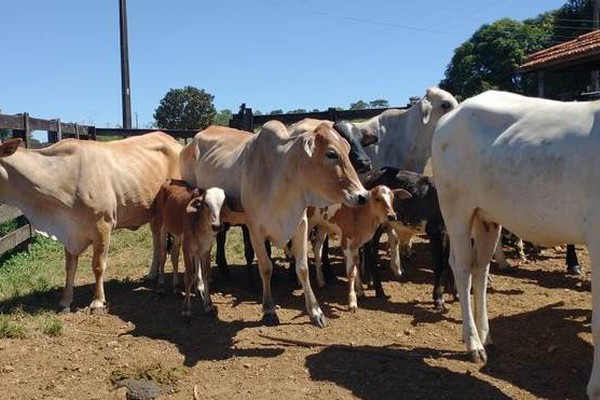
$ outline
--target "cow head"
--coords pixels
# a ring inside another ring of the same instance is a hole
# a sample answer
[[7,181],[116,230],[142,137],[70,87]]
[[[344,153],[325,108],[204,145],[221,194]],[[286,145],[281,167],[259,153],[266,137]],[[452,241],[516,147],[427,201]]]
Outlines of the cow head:
[[323,207],[332,203],[342,203],[350,207],[364,205],[370,197],[369,192],[364,189],[349,158],[350,145],[341,136],[326,123],[322,123],[313,131],[303,135],[304,151],[308,157],[307,161],[299,171],[305,181],[310,192],[315,201],[309,202],[311,206]]
[[384,185],[379,185],[370,190],[371,198],[370,202],[374,212],[380,222],[389,221],[396,221],[396,215],[393,206],[394,199],[407,199],[413,196],[409,192],[403,189],[398,189],[392,190]]
[[189,202],[186,208],[186,212],[197,216],[196,222],[205,226],[210,226],[210,230],[214,235],[223,229],[220,216],[221,210],[225,201],[225,193],[221,188],[208,188],[205,193],[195,197]]
[[419,109],[421,113],[421,119],[424,124],[428,124],[431,120],[435,126],[440,117],[458,106],[457,100],[449,93],[436,87],[431,87],[426,90],[426,94],[416,105]]
[[375,135],[366,134],[354,125],[346,121],[340,121],[333,124],[333,127],[343,138],[347,140],[350,146],[350,151],[349,158],[357,173],[362,174],[370,171],[372,167],[371,158],[366,153],[362,147],[376,143],[378,139]]

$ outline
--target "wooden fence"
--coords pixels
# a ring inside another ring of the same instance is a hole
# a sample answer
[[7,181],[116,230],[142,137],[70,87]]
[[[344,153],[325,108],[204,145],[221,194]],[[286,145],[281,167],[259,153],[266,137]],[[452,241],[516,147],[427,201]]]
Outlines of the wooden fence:
[[[47,143],[54,143],[64,138],[75,138],[85,140],[96,140],[101,137],[128,137],[144,134],[157,129],[139,129],[99,128],[92,126],[61,122],[60,119],[47,120],[30,117],[28,113],[13,115],[0,114],[0,129],[12,131],[12,137],[18,137],[23,139],[25,147],[29,148],[33,145],[32,131],[47,131]],[[334,121],[345,120],[368,119],[388,109],[340,110],[331,107],[326,111],[319,112],[267,115],[253,115],[252,109],[242,104],[238,113],[233,115],[228,126],[248,131],[253,132],[256,126],[260,126],[269,120],[278,120],[287,125],[297,122],[305,118],[326,119]],[[17,247],[28,243],[33,234],[30,224],[26,222],[0,238],[0,255]],[[0,224],[24,218],[22,212],[16,208],[5,205],[0,205]],[[163,131],[178,139],[191,139],[199,130],[163,130]]]

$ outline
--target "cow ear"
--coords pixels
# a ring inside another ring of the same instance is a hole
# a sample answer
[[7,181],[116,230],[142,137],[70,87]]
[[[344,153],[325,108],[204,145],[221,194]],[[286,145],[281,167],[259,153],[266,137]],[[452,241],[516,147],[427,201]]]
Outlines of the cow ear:
[[427,124],[429,122],[432,109],[433,109],[433,105],[431,103],[427,98],[423,98],[421,101],[420,108],[421,106],[422,120],[423,124]]
[[315,149],[315,138],[312,136],[310,137],[304,141],[304,149],[306,153],[309,157],[312,157],[313,154]]
[[363,147],[366,147],[374,144],[378,142],[378,136],[373,132],[369,129],[362,129],[361,132],[361,138],[360,142]]
[[204,203],[204,195],[200,195],[202,196],[195,197],[189,202],[186,208],[186,212],[189,213],[195,213],[199,211],[203,205]]
[[401,200],[408,199],[412,197],[411,193],[407,191],[404,189],[396,189],[392,190],[392,194],[393,193],[395,198],[399,200]]
[[22,142],[22,138],[14,138],[8,140],[0,145],[0,157],[6,157],[11,155],[15,153]]

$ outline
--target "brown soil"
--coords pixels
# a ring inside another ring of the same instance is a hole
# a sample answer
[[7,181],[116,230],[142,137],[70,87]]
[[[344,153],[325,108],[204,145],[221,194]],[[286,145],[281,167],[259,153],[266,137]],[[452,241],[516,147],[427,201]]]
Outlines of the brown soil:
[[[589,261],[585,249],[578,247],[581,264],[588,273],[583,279],[565,275],[564,252],[547,249],[536,261],[521,265],[513,275],[496,275],[494,265],[488,302],[491,330],[495,344],[486,365],[470,363],[465,356],[461,335],[459,304],[447,296],[447,312],[439,313],[432,310],[431,291],[432,276],[426,243],[417,241],[407,280],[384,282],[384,288],[391,297],[388,301],[374,298],[374,292],[368,289],[357,313],[346,311],[346,285],[339,285],[315,291],[331,325],[324,330],[311,325],[305,312],[302,293],[289,283],[286,269],[277,267],[274,277],[274,296],[279,305],[280,327],[264,327],[258,322],[261,316],[260,295],[249,288],[244,267],[234,265],[230,282],[217,279],[212,288],[219,313],[216,319],[200,315],[200,303],[196,298],[193,320],[189,326],[180,320],[181,298],[171,295],[161,300],[154,290],[135,281],[115,280],[107,282],[106,291],[111,304],[107,315],[89,315],[86,309],[60,316],[66,328],[61,336],[0,340],[0,399],[92,399],[125,398],[127,389],[117,389],[113,382],[125,378],[133,380],[145,377],[154,381],[167,399],[193,399],[194,389],[200,399],[252,399],[354,398],[377,399],[423,398],[476,399],[515,398],[583,398],[592,363],[590,319]],[[91,300],[91,285],[76,287],[76,304],[82,307]],[[334,265],[341,274],[340,258]]]

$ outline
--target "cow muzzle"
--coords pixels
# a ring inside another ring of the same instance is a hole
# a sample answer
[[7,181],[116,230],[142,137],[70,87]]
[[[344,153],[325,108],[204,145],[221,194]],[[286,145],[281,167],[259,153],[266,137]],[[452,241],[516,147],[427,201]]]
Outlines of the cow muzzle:
[[397,217],[396,214],[388,214],[387,216],[387,220],[390,222],[394,222],[397,221]]
[[212,223],[211,226],[212,231],[216,233],[220,232],[224,229],[224,225],[220,223]]

